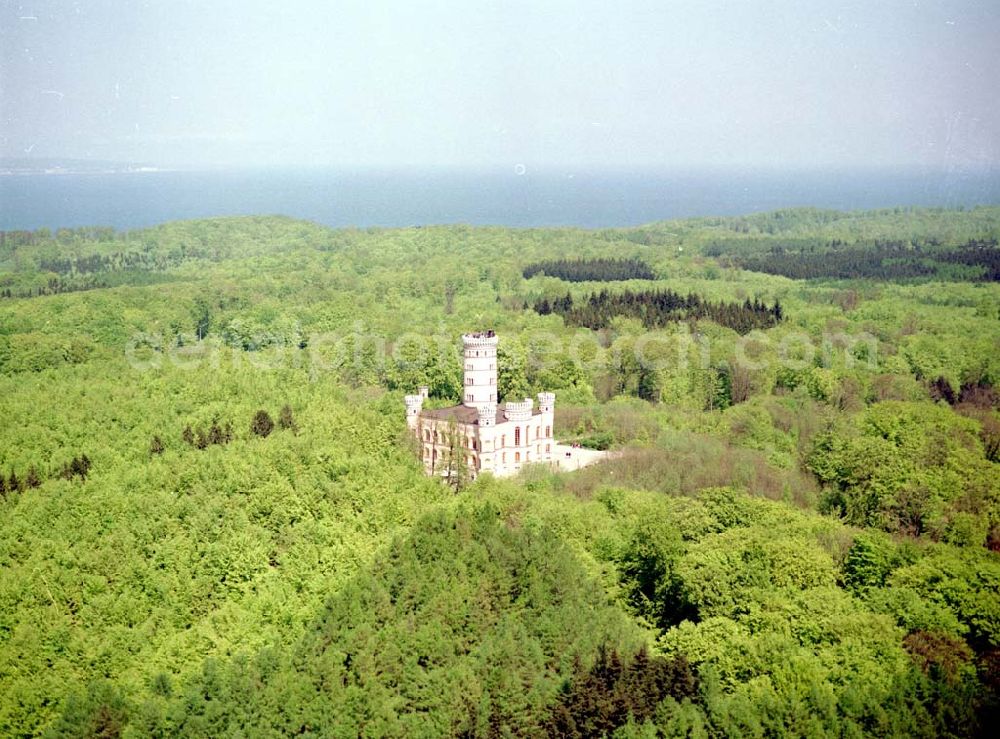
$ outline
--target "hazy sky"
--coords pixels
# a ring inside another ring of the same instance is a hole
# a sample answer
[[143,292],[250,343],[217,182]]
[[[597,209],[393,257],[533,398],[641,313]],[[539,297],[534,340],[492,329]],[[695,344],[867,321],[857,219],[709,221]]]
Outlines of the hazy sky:
[[845,165],[997,166],[1000,162],[1000,6],[997,0],[820,2],[811,0],[589,1],[419,2],[256,0],[150,0],[0,1],[0,156],[84,157],[191,166],[257,164],[565,166]]

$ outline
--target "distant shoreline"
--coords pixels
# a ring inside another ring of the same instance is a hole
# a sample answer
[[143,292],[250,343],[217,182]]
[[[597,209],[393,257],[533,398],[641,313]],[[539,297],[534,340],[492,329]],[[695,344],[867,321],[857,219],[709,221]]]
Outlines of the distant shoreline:
[[174,170],[153,167],[139,167],[130,169],[84,169],[62,168],[30,169],[0,168],[0,176],[5,177],[34,176],[57,176],[98,174],[102,175],[115,174],[137,174],[170,172]]

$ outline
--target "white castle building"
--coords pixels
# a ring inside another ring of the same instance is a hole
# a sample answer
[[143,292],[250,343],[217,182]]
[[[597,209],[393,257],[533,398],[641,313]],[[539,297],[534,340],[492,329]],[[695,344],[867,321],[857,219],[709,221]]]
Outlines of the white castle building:
[[[498,404],[497,385],[497,338],[493,330],[463,335],[464,355],[464,401],[461,405],[440,409],[426,410],[421,407],[428,394],[426,386],[421,388],[419,394],[405,396],[407,423],[412,432],[421,440],[424,465],[428,474],[452,474],[456,464],[465,464],[469,477],[474,479],[480,472],[490,472],[496,476],[512,475],[528,464],[553,461],[553,430],[555,394],[550,392],[539,392],[537,408],[532,399]],[[458,459],[452,464],[452,455],[458,455]]]

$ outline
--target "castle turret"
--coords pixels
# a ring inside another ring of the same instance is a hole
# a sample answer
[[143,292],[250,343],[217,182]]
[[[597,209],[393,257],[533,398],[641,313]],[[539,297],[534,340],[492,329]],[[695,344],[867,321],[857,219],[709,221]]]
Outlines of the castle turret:
[[540,392],[538,396],[540,417],[539,426],[544,442],[545,446],[539,445],[540,457],[544,459],[551,459],[549,451],[551,447],[549,445],[553,437],[555,394],[551,392]]
[[406,407],[406,418],[408,427],[412,430],[416,429],[424,398],[422,393],[417,395],[406,395],[404,399]]
[[539,411],[543,414],[550,414],[554,413],[555,394],[551,392],[543,392],[538,393]]
[[478,411],[478,423],[480,427],[486,427],[495,426],[496,422],[497,408],[496,404],[484,404],[479,406]]
[[497,348],[498,340],[493,330],[463,335],[464,355],[464,383],[463,402],[465,406],[479,409],[491,405],[495,406],[497,402]]

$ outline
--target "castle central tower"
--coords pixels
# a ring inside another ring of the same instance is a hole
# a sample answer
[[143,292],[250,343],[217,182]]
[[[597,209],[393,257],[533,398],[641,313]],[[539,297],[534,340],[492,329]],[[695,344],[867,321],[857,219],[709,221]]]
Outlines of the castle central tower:
[[497,352],[498,338],[492,330],[463,335],[464,355],[464,380],[463,405],[482,411],[490,407],[494,409],[498,401],[497,388]]

